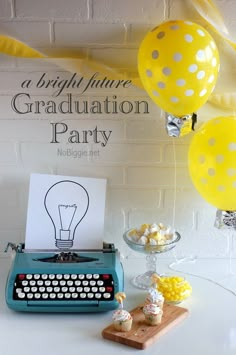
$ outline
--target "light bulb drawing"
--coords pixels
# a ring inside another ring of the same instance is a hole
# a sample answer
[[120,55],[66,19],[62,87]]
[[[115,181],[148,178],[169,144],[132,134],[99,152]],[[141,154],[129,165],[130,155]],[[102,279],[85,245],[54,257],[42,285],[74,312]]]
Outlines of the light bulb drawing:
[[75,205],[60,205],[58,206],[60,221],[61,226],[60,233],[61,239],[69,238],[70,236],[70,228],[73,221],[74,216],[77,208],[77,205],[73,204]]
[[50,187],[46,193],[44,200],[44,205],[47,213],[50,218],[54,228],[55,245],[58,249],[62,249],[64,250],[72,248],[75,236],[75,233],[78,226],[87,213],[89,206],[89,195],[86,189],[80,184],[74,181],[64,180],[56,183]]

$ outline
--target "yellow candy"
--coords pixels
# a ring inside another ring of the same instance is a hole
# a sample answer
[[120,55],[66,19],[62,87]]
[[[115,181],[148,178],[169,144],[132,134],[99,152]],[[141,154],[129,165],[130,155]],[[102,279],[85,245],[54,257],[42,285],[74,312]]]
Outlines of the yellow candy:
[[161,277],[159,283],[157,287],[159,292],[161,292],[167,302],[173,302],[177,303],[182,301],[189,296],[190,296],[192,289],[190,285],[183,277],[174,276],[171,276],[167,277]]
[[136,236],[137,234],[137,233],[136,229],[131,229],[133,230],[129,231],[129,236]]
[[157,240],[155,239],[159,239],[157,238],[161,236],[157,233],[159,232],[152,232],[154,233],[150,233],[148,236],[149,240],[151,238]]
[[140,231],[145,232],[145,230],[149,228],[150,225],[148,224],[142,224],[140,228]]

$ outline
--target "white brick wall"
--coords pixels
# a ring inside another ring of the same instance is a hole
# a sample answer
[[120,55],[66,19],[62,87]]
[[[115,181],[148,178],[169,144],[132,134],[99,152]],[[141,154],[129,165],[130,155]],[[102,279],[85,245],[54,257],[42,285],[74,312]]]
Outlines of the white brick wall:
[[69,19],[76,18],[77,20],[86,21],[88,18],[88,0],[66,0],[66,4],[64,0],[51,0],[39,2],[34,0],[30,2],[29,0],[16,0],[15,3],[15,11],[16,17],[27,19],[27,18],[42,19],[49,19],[47,18],[54,19],[58,18]]
[[134,1],[118,0],[120,1],[112,0],[93,0],[93,19],[98,22],[119,22],[123,23],[124,21],[128,23],[132,22],[147,23],[155,23],[161,19],[162,21],[163,17],[164,2],[159,0],[145,0],[147,1],[139,0]]
[[2,0],[0,4],[0,18],[11,18],[12,13],[11,2],[7,0]]
[[[188,147],[192,134],[179,139],[168,138],[165,130],[163,113],[148,97],[144,91],[133,86],[125,90],[91,89],[81,97],[91,103],[92,100],[104,100],[106,96],[116,95],[118,104],[123,100],[146,100],[149,104],[150,114],[79,115],[69,114],[47,115],[43,113],[39,115],[19,115],[11,109],[11,99],[16,93],[23,92],[30,93],[32,100],[50,100],[55,89],[21,89],[21,83],[28,78],[36,82],[45,71],[49,79],[55,79],[58,75],[62,79],[69,79],[72,75],[49,61],[22,59],[0,55],[0,240],[0,252],[8,241],[24,241],[29,180],[30,172],[107,178],[108,182],[104,239],[112,241],[123,250],[127,251],[122,241],[123,230],[129,226],[155,221],[174,224],[182,235],[182,241],[176,250],[178,255],[217,256],[226,256],[228,251],[226,234],[214,228],[215,208],[207,204],[198,194],[194,188],[188,174],[187,159]],[[88,57],[122,70],[127,74],[136,73],[138,45],[149,29],[168,18],[184,18],[204,24],[188,0],[42,0],[1,0],[0,5],[0,34],[12,36],[50,55],[68,55]],[[60,121],[67,123],[71,130],[81,130],[92,129],[96,126],[100,129],[113,131],[107,147],[103,148],[92,141],[88,144],[67,144],[65,135],[60,138],[61,144],[50,144],[51,134],[50,123]],[[236,33],[235,13],[236,2],[231,0],[217,0],[232,33]],[[230,115],[234,112],[221,111],[207,103],[199,112],[199,127],[204,120],[220,115]],[[92,157],[74,157],[70,155],[58,155],[58,148],[66,152],[68,148],[75,154],[84,150],[98,151],[99,155]],[[235,71],[232,64],[235,60],[233,56],[230,62],[222,60],[223,73]],[[75,89],[68,89],[59,97],[62,101],[70,91],[78,100],[81,96]],[[24,109],[24,101],[21,97],[18,101],[20,109]]]
[[123,44],[124,42],[126,30],[123,24],[101,24],[103,23],[96,24],[86,23],[88,24],[74,23],[56,22],[54,27],[55,31],[55,41],[58,47],[61,44],[67,44],[67,46],[73,46],[87,44],[98,44],[102,43],[102,45],[106,44],[110,44],[114,45],[119,44]]
[[8,21],[2,20],[0,28],[1,29],[1,33],[18,39],[29,44],[33,46],[49,46],[50,40],[49,27],[49,23],[46,21],[30,21],[24,22],[23,20],[19,21]]

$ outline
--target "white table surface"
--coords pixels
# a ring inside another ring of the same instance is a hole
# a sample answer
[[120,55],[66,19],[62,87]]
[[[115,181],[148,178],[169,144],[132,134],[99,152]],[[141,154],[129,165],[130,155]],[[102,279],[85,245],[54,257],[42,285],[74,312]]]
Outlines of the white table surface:
[[[140,351],[144,354],[185,355],[224,355],[236,354],[236,296],[222,287],[213,282],[206,280],[207,277],[213,278],[217,275],[224,279],[222,271],[228,267],[219,260],[208,260],[198,261],[194,264],[186,265],[182,264],[178,267],[187,270],[194,274],[198,274],[198,277],[184,274],[193,287],[192,296],[180,305],[190,310],[189,316],[145,350],[139,350],[101,338],[101,331],[111,323],[112,312],[100,313],[55,314],[35,313],[18,313],[8,309],[5,303],[5,287],[6,279],[11,263],[11,257],[2,255],[0,259],[0,280],[1,284],[0,301],[0,354],[9,355],[42,355],[56,354],[60,355],[99,354],[104,355],[129,354]],[[145,261],[141,259],[122,260],[125,273],[125,290],[127,298],[123,308],[130,310],[143,302],[146,292],[135,288],[129,284],[130,277],[137,273],[142,272],[145,268]],[[226,287],[236,284],[236,275],[221,283]],[[162,260],[162,267],[167,268],[166,261]]]

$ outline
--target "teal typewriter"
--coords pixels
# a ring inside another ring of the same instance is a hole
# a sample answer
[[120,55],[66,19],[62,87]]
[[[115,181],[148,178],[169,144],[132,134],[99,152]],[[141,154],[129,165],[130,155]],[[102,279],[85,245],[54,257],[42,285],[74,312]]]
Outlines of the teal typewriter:
[[7,279],[5,296],[8,307],[14,311],[35,312],[99,312],[112,310],[117,308],[119,304],[114,297],[117,292],[123,291],[124,285],[124,274],[118,251],[113,244],[103,243],[103,249],[63,251],[24,251],[24,244],[16,245],[12,243],[8,243],[7,250],[9,246],[16,252],[12,266]]

